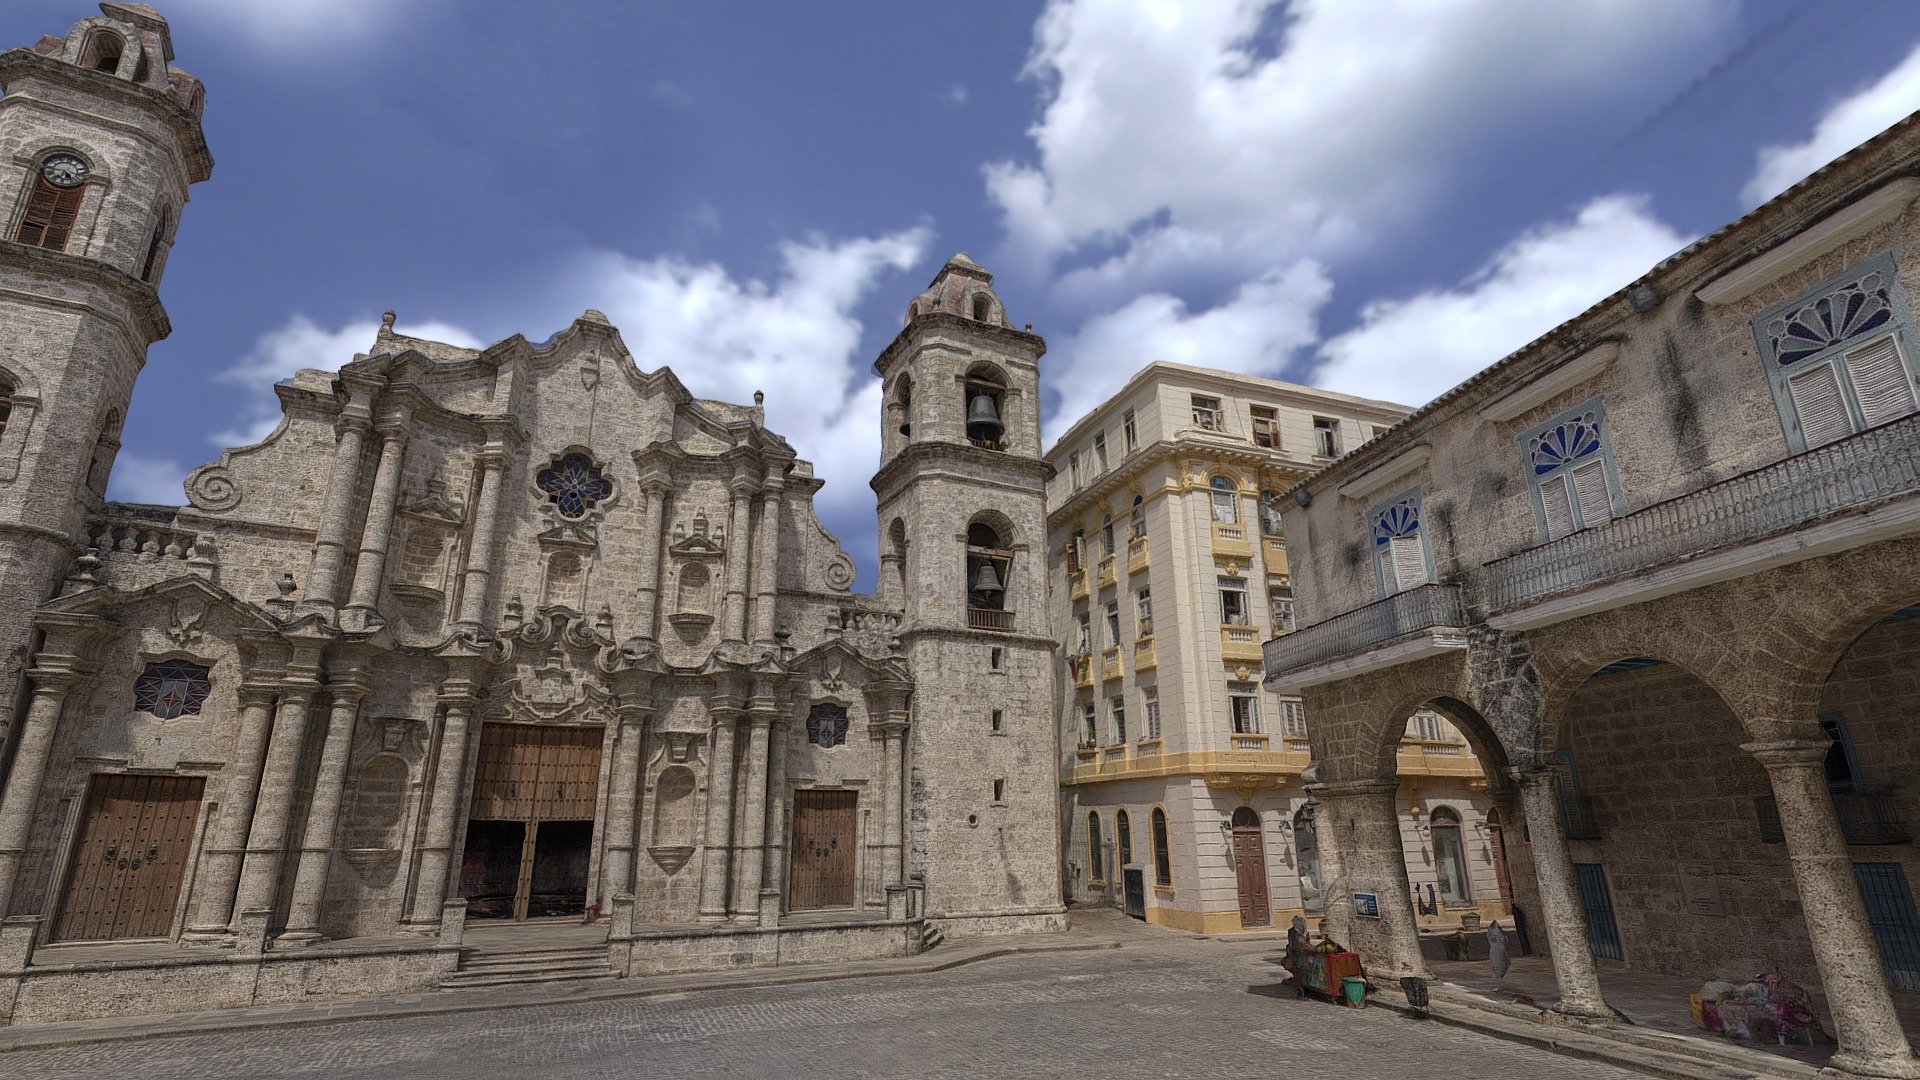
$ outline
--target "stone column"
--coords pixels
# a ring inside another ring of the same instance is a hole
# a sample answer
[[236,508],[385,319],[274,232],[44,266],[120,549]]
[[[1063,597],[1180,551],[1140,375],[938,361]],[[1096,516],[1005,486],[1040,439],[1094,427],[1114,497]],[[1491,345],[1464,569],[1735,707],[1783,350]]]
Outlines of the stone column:
[[761,910],[763,926],[770,915],[777,921],[785,892],[785,872],[787,783],[786,772],[787,745],[790,735],[789,724],[777,718],[770,729],[765,810],[765,838],[762,856],[762,887]]
[[741,837],[735,856],[735,880],[732,906],[736,915],[752,919],[757,917],[764,871],[769,734],[775,708],[771,701],[756,700],[750,708],[747,739],[740,771],[745,791],[740,825]]
[[286,945],[309,944],[324,940],[319,925],[327,877],[330,867],[348,767],[360,704],[368,688],[365,670],[349,660],[328,678],[332,697],[328,727],[303,834],[286,928],[276,942]]
[[[468,554],[462,577],[462,591],[457,622],[464,628],[475,629],[481,627],[489,601],[489,589],[503,484],[502,474],[506,457],[504,447],[491,440],[476,459],[481,472],[481,485]],[[438,918],[437,904],[432,917]]]
[[393,520],[397,504],[407,441],[406,416],[403,412],[398,417],[385,419],[378,430],[382,438],[373,490],[363,531],[348,606],[356,625],[365,626],[374,619],[383,582]]
[[702,921],[723,922],[727,916],[727,896],[731,854],[735,744],[735,730],[742,710],[735,705],[716,705],[711,708],[712,722],[711,758],[709,768],[699,914]]
[[777,609],[777,562],[780,543],[780,522],[783,515],[784,478],[772,473],[763,486],[759,524],[753,547],[754,563],[753,642],[773,646]]
[[751,506],[754,481],[738,474],[728,487],[732,495],[732,513],[727,545],[725,570],[726,580],[723,641],[741,642],[746,640],[746,611],[749,563],[751,551]]
[[1560,997],[1554,1011],[1578,1017],[1609,1019],[1614,1014],[1603,998],[1589,943],[1588,927],[1566,844],[1556,796],[1555,775],[1551,767],[1514,771],[1530,840],[1530,848],[1543,908],[1544,925]]
[[1839,1049],[1827,1066],[1847,1076],[1920,1078],[1920,1068],[1902,1028],[1823,770],[1831,740],[1817,739],[1752,742],[1743,747],[1767,769],[1819,972],[1834,1022]]
[[881,796],[882,831],[881,842],[883,859],[882,878],[883,888],[904,883],[905,826],[903,808],[907,719],[904,708],[886,712],[880,725],[883,769]]
[[646,721],[654,712],[649,705],[624,700],[617,708],[618,731],[610,765],[606,832],[601,895],[608,898],[632,892],[636,854],[636,827]]
[[182,934],[182,944],[231,945],[235,891],[261,781],[261,772],[271,731],[275,697],[272,688],[258,683],[246,683],[240,688],[241,721],[232,761],[222,770],[227,776],[220,815],[205,845],[197,886],[198,895],[193,922]]
[[421,840],[413,905],[404,929],[411,933],[438,934],[447,892],[453,845],[464,801],[466,762],[475,697],[470,683],[462,679],[449,679],[441,694],[444,716],[430,798],[428,820]]
[[237,912],[275,908],[292,810],[294,787],[303,754],[312,702],[319,685],[311,663],[291,667],[282,689],[262,774],[234,906]]
[[667,558],[662,542],[667,498],[670,488],[661,480],[643,480],[643,490],[647,499],[640,550],[650,563],[641,572],[642,583],[638,591],[637,622],[640,636],[650,640],[657,639],[660,619],[660,593],[663,571]]
[[[1353,911],[1351,901],[1351,885],[1346,876],[1346,862],[1325,807],[1323,803],[1315,810],[1316,850],[1319,861],[1323,907],[1321,935],[1345,945],[1352,940]],[[1317,785],[1308,789],[1317,798]]]
[[1348,932],[1354,940],[1345,943],[1363,954],[1371,975],[1386,981],[1409,975],[1430,977],[1420,953],[1418,931],[1409,890],[1409,879],[1398,819],[1397,798],[1400,782],[1396,777],[1321,783],[1315,792],[1324,803],[1318,818],[1334,827],[1321,833],[1350,834],[1350,846],[1340,854],[1349,888],[1345,901],[1350,905],[1350,892],[1371,892],[1377,897],[1380,919],[1354,917]]
[[324,498],[302,609],[333,615],[338,583],[359,485],[365,438],[371,429],[371,396],[385,380],[343,376],[349,397],[339,419],[339,436],[333,456],[331,473]]
[[34,668],[25,673],[34,683],[4,794],[0,796],[0,915],[6,914],[28,840],[55,737],[66,699],[76,677],[71,672]]

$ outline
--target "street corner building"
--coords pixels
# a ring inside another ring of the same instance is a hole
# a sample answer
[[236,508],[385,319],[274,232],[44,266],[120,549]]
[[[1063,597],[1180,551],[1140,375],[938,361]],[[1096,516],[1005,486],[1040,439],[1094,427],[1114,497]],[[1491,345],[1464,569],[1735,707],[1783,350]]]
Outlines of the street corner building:
[[762,405],[696,400],[658,358],[630,356],[615,328],[593,310],[540,344],[515,336],[476,350],[402,335],[389,314],[367,352],[276,386],[284,420],[262,443],[231,449],[189,475],[182,508],[104,503],[123,416],[151,343],[170,332],[157,292],[191,186],[210,177],[199,82],[173,65],[167,24],[146,5],[107,3],[64,35],[0,54],[0,203],[9,215],[0,245],[0,722],[6,757],[0,837],[0,1017],[12,1023],[419,989],[448,978],[487,931],[562,928],[589,970],[622,975],[911,954],[944,937],[1061,929],[1052,641],[1046,623],[1037,336],[1010,325],[987,272],[963,255],[947,262],[875,365],[885,387],[879,595],[853,593],[854,565],[814,515],[821,480],[763,420]]
[[[1315,473],[1281,503],[1300,629],[1264,643],[1268,687],[1301,695],[1309,718],[1330,924],[1384,977],[1426,973],[1398,829],[1396,752],[1407,712],[1429,707],[1456,725],[1484,764],[1511,844],[1515,903],[1533,915],[1532,944],[1550,951],[1563,1014],[1606,1019],[1608,982],[1626,970],[1735,983],[1771,971],[1813,989],[1842,1075],[1920,1077],[1900,1021],[1920,990],[1920,927],[1912,896],[1920,797],[1920,406],[1914,302],[1920,287],[1920,119],[1911,116]],[[1377,897],[1377,918],[1357,913],[1356,891]]]

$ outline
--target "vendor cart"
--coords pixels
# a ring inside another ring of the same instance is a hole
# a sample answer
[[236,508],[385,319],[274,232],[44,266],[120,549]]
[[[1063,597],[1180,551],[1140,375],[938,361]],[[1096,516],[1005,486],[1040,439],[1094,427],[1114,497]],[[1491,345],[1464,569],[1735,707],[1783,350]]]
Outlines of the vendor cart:
[[1309,992],[1333,1001],[1342,1001],[1342,982],[1345,978],[1366,976],[1359,955],[1353,952],[1310,949],[1297,954],[1292,971],[1297,992],[1302,996]]

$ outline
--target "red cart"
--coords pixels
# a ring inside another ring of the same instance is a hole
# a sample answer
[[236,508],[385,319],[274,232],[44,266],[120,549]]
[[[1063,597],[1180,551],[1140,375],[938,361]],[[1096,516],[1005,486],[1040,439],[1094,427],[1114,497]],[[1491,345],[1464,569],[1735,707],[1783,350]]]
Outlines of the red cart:
[[1293,973],[1296,989],[1301,995],[1310,992],[1333,1001],[1342,1001],[1342,980],[1349,977],[1365,977],[1359,954],[1353,952],[1309,950],[1298,955]]

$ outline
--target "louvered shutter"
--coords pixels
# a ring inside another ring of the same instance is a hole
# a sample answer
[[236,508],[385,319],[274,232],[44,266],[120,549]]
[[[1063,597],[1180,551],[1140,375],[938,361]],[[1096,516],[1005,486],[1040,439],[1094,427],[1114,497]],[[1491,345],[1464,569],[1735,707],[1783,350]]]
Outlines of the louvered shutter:
[[1851,422],[1847,413],[1836,374],[1831,363],[1823,363],[1788,379],[1787,384],[1806,444],[1810,448],[1822,446],[1852,434]]
[[1572,505],[1567,488],[1567,481],[1563,476],[1555,475],[1541,485],[1540,493],[1548,539],[1556,539],[1574,531],[1575,526]]
[[1591,528],[1612,518],[1612,504],[1606,481],[1603,460],[1593,460],[1574,469],[1570,475],[1571,486],[1578,506],[1581,528]]
[[51,218],[60,191],[42,178],[37,178],[15,238],[18,242],[32,246],[40,246],[44,240],[47,223]]
[[60,190],[54,201],[42,247],[56,251],[64,251],[74,226],[85,190],[84,186]]
[[1912,383],[1903,364],[1896,337],[1889,335],[1847,352],[1843,359],[1866,425],[1872,427],[1915,412],[1916,401]]
[[1427,575],[1423,548],[1420,536],[1417,532],[1411,535],[1394,537],[1389,545],[1393,576],[1398,590],[1402,590],[1426,583]]

